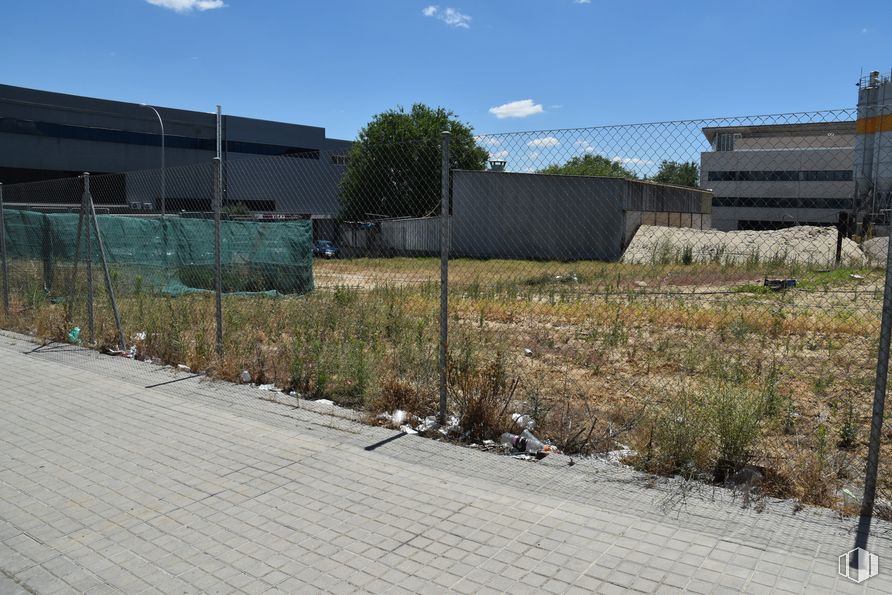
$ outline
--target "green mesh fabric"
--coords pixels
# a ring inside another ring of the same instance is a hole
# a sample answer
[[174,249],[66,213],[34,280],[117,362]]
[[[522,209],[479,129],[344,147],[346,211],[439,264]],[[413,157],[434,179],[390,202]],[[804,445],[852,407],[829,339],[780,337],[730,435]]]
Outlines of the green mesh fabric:
[[[115,284],[123,291],[134,289],[159,291],[171,295],[214,289],[214,225],[212,220],[173,217],[166,220],[106,215],[97,218],[105,252]],[[228,293],[247,292],[302,294],[313,290],[312,257],[312,229],[310,221],[264,222],[239,222],[223,221],[221,225],[221,255],[223,290]],[[45,282],[61,290],[64,279],[51,280],[71,267],[75,258],[78,214],[49,214],[20,210],[4,209],[7,249],[9,258],[43,264]],[[91,234],[90,252],[94,263],[101,263],[96,235]],[[85,261],[88,251],[85,226],[82,232],[81,261]]]

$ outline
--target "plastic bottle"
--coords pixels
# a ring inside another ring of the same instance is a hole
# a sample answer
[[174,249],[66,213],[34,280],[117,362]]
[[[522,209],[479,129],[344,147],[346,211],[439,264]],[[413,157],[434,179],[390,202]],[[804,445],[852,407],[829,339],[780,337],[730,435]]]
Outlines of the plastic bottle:
[[515,450],[526,452],[530,454],[536,454],[544,450],[545,445],[528,430],[525,430],[519,435],[508,433],[501,434],[500,443]]
[[525,442],[523,450],[531,454],[535,454],[542,451],[545,446],[539,439],[534,436],[530,430],[524,429],[520,436]]
[[506,432],[502,434],[500,440],[501,444],[514,450],[525,450],[526,446],[526,441],[521,436]]
[[80,341],[80,335],[81,331],[80,327],[74,327],[67,335],[68,342],[72,344],[78,344]]

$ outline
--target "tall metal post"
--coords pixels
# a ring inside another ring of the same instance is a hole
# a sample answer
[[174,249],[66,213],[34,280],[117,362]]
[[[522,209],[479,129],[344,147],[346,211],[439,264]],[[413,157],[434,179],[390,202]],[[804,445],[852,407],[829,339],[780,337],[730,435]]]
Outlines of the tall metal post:
[[[887,255],[881,324],[876,372],[875,388],[868,451],[868,455],[863,497],[858,528],[856,535],[856,547],[866,548],[870,523],[874,508],[876,493],[879,459],[884,417],[885,401],[890,355],[890,338],[892,338],[892,271],[889,266],[892,261],[892,236],[890,236]],[[874,204],[880,204],[880,199],[889,197],[878,196],[879,170],[878,165],[873,174]],[[880,114],[886,111],[884,106]]]
[[[87,184],[87,199],[89,207],[93,230],[95,231],[97,244],[103,269],[105,286],[111,305],[118,335],[118,345],[121,351],[126,350],[126,342],[123,330],[120,313],[111,279],[108,263],[101,234],[98,225],[98,221],[92,197],[89,191],[89,184]],[[88,224],[88,233],[89,235],[90,224]],[[92,278],[90,284],[92,293]]]
[[[892,260],[892,241],[890,241],[887,253],[887,261],[883,299],[883,303],[873,406],[868,451],[868,456],[861,513],[862,518],[870,518],[873,513],[876,489],[881,440],[883,427],[886,390],[890,353],[890,338],[892,338],[892,271],[888,265]],[[866,545],[866,531],[863,537]],[[857,547],[864,547],[859,543]],[[861,539],[861,530],[858,537]]]
[[69,280],[69,297],[66,305],[67,321],[71,323],[75,298],[77,272],[81,256],[81,252],[83,225],[86,209],[86,193],[83,194],[79,211],[78,225],[76,235],[75,253],[73,265]]
[[221,234],[222,174],[222,161],[220,157],[214,157],[214,198],[213,202],[214,220],[214,255],[215,299],[216,337],[216,350],[218,355],[222,355],[223,349],[222,306],[222,287]]
[[[95,344],[94,311],[94,292],[92,262],[92,248],[91,225],[87,221],[86,234],[86,253],[87,275],[87,308],[88,330],[89,344]],[[83,201],[84,205],[89,205],[92,201],[90,193],[90,173],[84,172],[84,192]]]
[[9,277],[7,256],[5,228],[5,221],[3,211],[3,186],[0,182],[0,260],[2,260],[2,300],[5,315],[8,315],[10,306],[9,301]]
[[441,201],[440,228],[440,253],[441,258],[440,269],[439,356],[439,424],[445,424],[447,413],[447,397],[448,317],[448,265],[450,240],[449,231],[450,217],[449,206],[450,155],[450,134],[447,130],[441,134]]
[[217,149],[217,155],[214,160],[214,245],[215,273],[215,307],[216,329],[216,351],[218,355],[222,355],[223,351],[222,293],[222,263],[221,220],[223,201],[223,173],[222,150],[222,108],[218,104],[216,109]]

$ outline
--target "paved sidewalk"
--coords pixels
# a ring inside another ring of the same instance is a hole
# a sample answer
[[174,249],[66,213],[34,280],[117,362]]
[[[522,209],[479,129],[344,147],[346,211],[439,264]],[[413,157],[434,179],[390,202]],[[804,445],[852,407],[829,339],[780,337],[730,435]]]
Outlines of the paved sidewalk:
[[0,593],[174,593],[441,592],[482,593],[695,592],[892,593],[892,573],[881,569],[892,557],[889,525],[881,523],[869,549],[880,556],[881,574],[859,585],[837,576],[837,556],[853,546],[853,522],[813,508],[796,512],[788,502],[768,501],[763,512],[743,508],[731,492],[648,478],[605,460],[589,459],[570,466],[566,457],[552,456],[534,464],[358,424],[346,412],[304,403],[253,388],[206,381],[201,377],[66,346],[37,347],[21,337],[0,333]]

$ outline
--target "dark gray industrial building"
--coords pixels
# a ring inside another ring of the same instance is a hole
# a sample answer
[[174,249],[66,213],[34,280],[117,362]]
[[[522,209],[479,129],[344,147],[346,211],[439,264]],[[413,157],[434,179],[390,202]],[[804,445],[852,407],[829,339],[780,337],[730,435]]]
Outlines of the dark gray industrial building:
[[[8,185],[72,177],[88,170],[97,182],[93,195],[97,205],[118,209],[157,211],[160,207],[162,143],[161,125],[155,111],[143,105],[0,85],[0,180],[8,189],[6,202],[40,206],[77,204],[80,197],[75,185],[53,187],[48,184],[36,185],[46,190],[26,192],[28,186],[18,186],[19,194]],[[326,137],[325,128],[224,115],[222,119],[222,146],[225,169],[225,199],[228,204],[239,203],[254,211],[301,213],[324,217],[337,214],[337,188],[350,142]],[[154,106],[164,125],[165,197],[167,212],[209,210],[213,188],[210,165],[216,153],[216,114]]]

